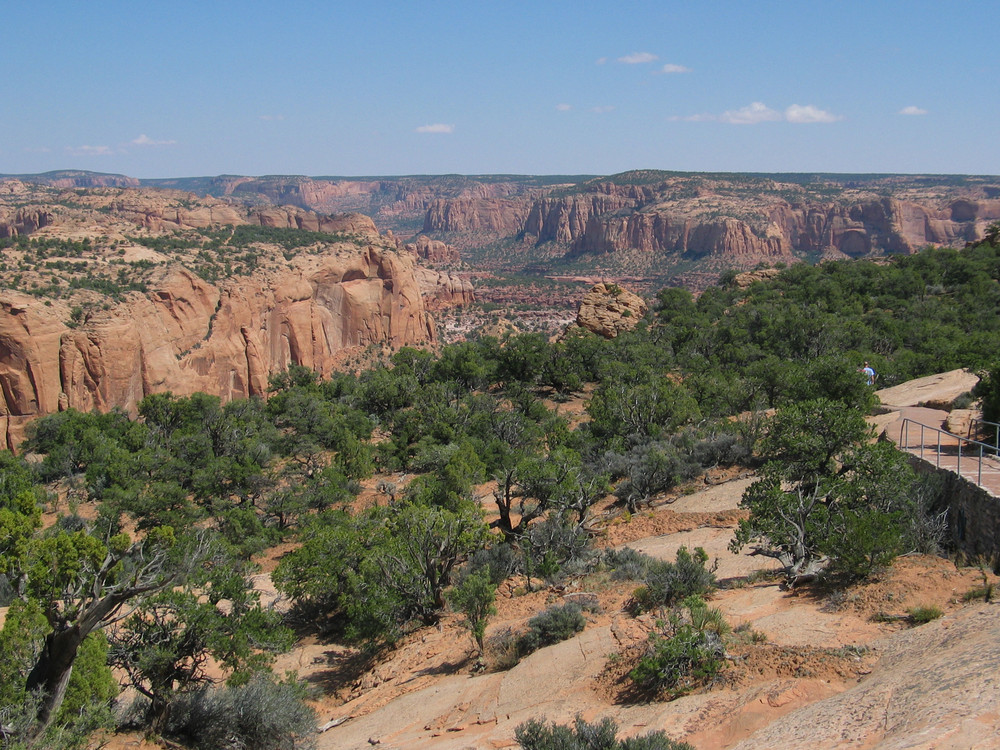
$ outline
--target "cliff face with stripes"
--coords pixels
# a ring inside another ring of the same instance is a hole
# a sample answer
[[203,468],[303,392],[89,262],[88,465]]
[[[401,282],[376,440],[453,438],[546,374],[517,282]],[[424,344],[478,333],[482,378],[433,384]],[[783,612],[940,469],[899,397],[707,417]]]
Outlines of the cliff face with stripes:
[[[48,194],[48,202],[29,210],[48,214],[48,222],[27,232],[8,223],[0,293],[0,441],[15,449],[29,419],[65,408],[132,411],[146,394],[167,391],[183,396],[200,390],[226,399],[266,395],[269,377],[295,363],[329,374],[368,346],[392,348],[432,344],[437,334],[424,302],[425,290],[436,307],[471,300],[471,287],[446,273],[418,269],[416,253],[377,233],[370,219],[359,215],[325,216],[290,208],[243,209],[232,205],[125,190],[121,195],[74,195],[73,202]],[[223,240],[238,226],[307,228],[312,244],[291,250],[261,240],[234,249]],[[80,199],[94,200],[96,207],[80,208]],[[209,228],[208,235],[189,231],[191,227]],[[6,214],[23,218],[24,208]],[[187,241],[193,247],[172,251]]]

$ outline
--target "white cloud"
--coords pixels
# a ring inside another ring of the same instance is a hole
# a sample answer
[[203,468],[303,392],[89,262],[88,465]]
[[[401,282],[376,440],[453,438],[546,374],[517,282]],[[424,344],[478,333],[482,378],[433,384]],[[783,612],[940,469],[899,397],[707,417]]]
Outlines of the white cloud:
[[768,122],[787,122],[795,124],[824,123],[833,123],[844,118],[812,105],[791,105],[782,112],[772,109],[761,102],[754,102],[737,110],[728,110],[717,116],[705,113],[686,116],[671,116],[668,121],[695,122],[706,122],[715,121],[740,125],[750,125]]
[[601,114],[613,111],[616,107],[612,105],[605,105],[603,106],[595,106],[590,110],[595,113]]
[[146,134],[142,134],[131,141],[131,144],[141,146],[157,146],[172,145],[176,144],[176,140],[156,140],[149,138]]
[[655,55],[647,52],[636,52],[625,56],[618,58],[618,62],[628,64],[642,64],[654,62],[659,58]]
[[784,118],[782,114],[769,108],[761,102],[754,102],[738,110],[729,110],[723,113],[719,119],[723,122],[734,124],[756,124],[762,122],[778,121]]
[[674,64],[665,64],[661,70],[662,73],[667,74],[679,74],[692,72],[691,69],[682,65]]
[[285,119],[284,115],[260,115],[258,119],[265,121],[282,121]]
[[569,111],[572,109],[572,105],[564,103],[556,104],[556,110],[561,111]]
[[437,124],[425,125],[416,128],[415,132],[420,133],[436,133],[449,134],[454,132],[454,125],[438,123]]
[[843,118],[826,111],[818,108],[812,105],[801,105],[793,104],[788,107],[785,112],[785,118],[788,122],[795,123],[829,123],[837,121]]
[[916,116],[928,114],[928,110],[912,105],[904,107],[897,113],[901,115]]
[[607,63],[608,58],[606,57],[601,57],[596,60],[596,64],[599,65],[603,65]]
[[102,145],[98,146],[85,145],[77,147],[66,147],[67,152],[76,156],[101,156],[110,155],[114,152],[110,147]]
[[685,116],[671,116],[666,119],[672,122],[710,122],[719,120],[719,117],[706,113]]

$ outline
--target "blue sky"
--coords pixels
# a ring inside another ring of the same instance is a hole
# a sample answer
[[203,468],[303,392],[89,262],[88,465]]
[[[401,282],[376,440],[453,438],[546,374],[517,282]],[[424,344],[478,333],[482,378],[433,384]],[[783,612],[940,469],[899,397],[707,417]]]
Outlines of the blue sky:
[[637,168],[695,171],[793,171],[1000,174],[1000,56],[997,52],[1000,1],[704,0],[622,2],[486,0],[400,2],[237,1],[56,2],[15,0],[4,5],[4,52],[0,66],[0,173],[31,173],[59,169],[84,169],[152,178],[228,174],[385,175],[424,174],[609,174]]

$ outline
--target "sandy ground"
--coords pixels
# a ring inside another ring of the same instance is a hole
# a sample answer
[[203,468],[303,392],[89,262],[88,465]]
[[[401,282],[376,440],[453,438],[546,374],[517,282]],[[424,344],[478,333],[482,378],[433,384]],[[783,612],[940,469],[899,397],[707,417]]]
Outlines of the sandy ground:
[[[320,736],[320,748],[365,748],[371,740],[390,748],[452,748],[513,747],[514,728],[531,717],[568,723],[577,713],[592,721],[610,715],[628,735],[660,728],[703,749],[741,747],[765,730],[794,733],[799,725],[790,719],[799,711],[832,700],[879,675],[887,684],[906,683],[907,675],[898,669],[913,662],[900,657],[888,662],[882,653],[904,654],[916,631],[904,622],[909,608],[933,604],[947,612],[943,622],[967,617],[969,611],[993,612],[992,605],[966,606],[961,596],[981,580],[979,570],[960,570],[947,560],[921,556],[903,558],[883,577],[845,592],[785,591],[766,571],[775,567],[771,561],[728,552],[733,526],[703,525],[693,529],[631,540],[628,545],[657,557],[673,559],[679,546],[702,547],[719,562],[718,573],[725,586],[710,599],[733,626],[747,625],[764,641],[737,656],[721,684],[671,702],[635,701],[624,690],[626,667],[619,666],[656,626],[654,616],[633,617],[625,610],[631,592],[619,583],[593,576],[573,591],[550,589],[522,594],[518,586],[504,589],[488,633],[519,624],[546,605],[585,591],[600,602],[600,612],[588,615],[588,627],[574,639],[538,651],[507,672],[479,674],[472,672],[470,641],[453,617],[437,628],[413,635],[391,658],[360,677],[339,701],[320,700],[321,722],[343,721]],[[695,493],[651,513],[668,518],[666,526],[682,524],[685,516],[710,519],[736,508],[748,478]],[[798,737],[746,747],[802,747]],[[323,658],[339,659],[335,651],[311,646]],[[830,742],[816,747],[858,747],[875,745]],[[642,526],[653,522],[647,514],[630,520]],[[958,689],[941,699],[958,700]],[[815,730],[818,738],[835,729]],[[934,714],[935,728],[945,719]]]

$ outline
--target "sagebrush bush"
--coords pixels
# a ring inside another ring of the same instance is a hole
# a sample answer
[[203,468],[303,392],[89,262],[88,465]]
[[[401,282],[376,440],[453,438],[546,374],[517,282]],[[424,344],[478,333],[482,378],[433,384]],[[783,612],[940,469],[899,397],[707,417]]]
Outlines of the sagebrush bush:
[[531,525],[521,541],[525,548],[526,561],[530,567],[527,571],[533,575],[539,575],[550,582],[555,582],[567,576],[585,571],[593,555],[589,534],[578,524],[559,514],[551,514],[544,521]]
[[[669,607],[689,596],[706,594],[714,588],[716,581],[714,569],[706,567],[708,557],[704,549],[697,547],[693,555],[683,546],[676,552],[676,559],[673,563],[648,557],[640,580],[643,584],[634,593],[635,602],[640,610],[646,611],[660,607]],[[629,566],[635,566],[634,560]]]
[[745,444],[737,434],[723,433],[699,441],[692,449],[692,457],[700,466],[708,468],[720,465],[730,465],[745,462],[751,458],[750,453]]
[[568,639],[585,628],[586,620],[579,605],[571,602],[564,605],[551,607],[529,619],[527,632],[522,635],[518,642],[518,649],[521,656],[525,656],[543,647]]
[[653,558],[630,547],[621,547],[623,548],[609,550],[603,554],[603,562],[614,580],[625,580],[640,581],[644,578],[648,565]]
[[673,740],[662,731],[654,731],[638,737],[621,739],[616,739],[617,725],[610,717],[591,725],[578,716],[572,727],[550,723],[533,719],[518,726],[515,731],[515,737],[523,750],[694,750],[693,746],[686,743]]
[[470,558],[467,564],[461,571],[459,581],[462,577],[484,571],[492,584],[498,585],[510,577],[523,572],[523,559],[511,544],[497,543],[489,547],[476,551]]
[[640,444],[623,455],[611,454],[605,458],[610,472],[615,476],[622,476],[624,480],[615,491],[616,497],[623,501],[630,512],[635,512],[640,505],[649,504],[655,496],[672,488],[681,482],[696,476],[702,467],[683,450],[670,440]]
[[300,688],[289,683],[275,683],[263,676],[257,676],[245,685],[231,688],[209,689],[184,695],[172,707],[167,733],[185,740],[198,750],[302,750],[313,747],[316,727],[315,712],[303,702]]

